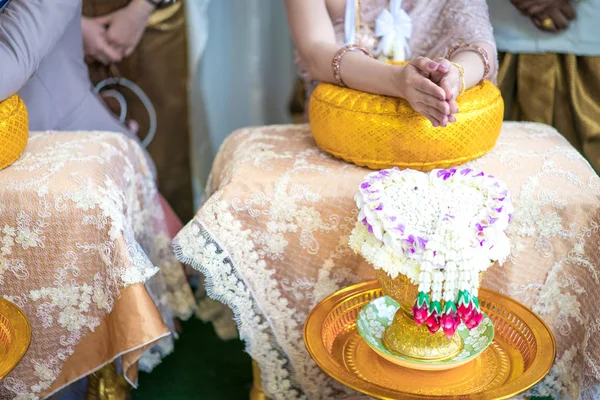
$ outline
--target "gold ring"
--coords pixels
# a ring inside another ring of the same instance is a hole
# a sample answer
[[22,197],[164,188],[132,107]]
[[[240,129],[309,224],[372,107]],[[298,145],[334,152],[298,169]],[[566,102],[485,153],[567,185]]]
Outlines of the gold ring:
[[542,22],[542,26],[547,29],[551,29],[554,28],[554,24],[552,18],[545,18]]

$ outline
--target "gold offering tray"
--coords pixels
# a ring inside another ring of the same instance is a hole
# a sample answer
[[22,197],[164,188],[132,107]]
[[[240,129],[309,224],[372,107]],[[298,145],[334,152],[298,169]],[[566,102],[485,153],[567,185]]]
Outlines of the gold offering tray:
[[478,357],[465,365],[446,371],[423,371],[401,367],[390,362],[377,355],[359,334],[356,327],[357,314],[364,305],[383,295],[377,280],[351,286],[335,293],[317,305],[306,319],[304,335],[306,347],[314,360],[327,374],[345,385],[370,396],[382,399],[507,399],[525,391],[537,383],[551,370],[556,354],[556,343],[548,326],[535,314],[524,306],[508,297],[486,289],[479,289],[480,307],[494,323],[495,336],[491,345]]

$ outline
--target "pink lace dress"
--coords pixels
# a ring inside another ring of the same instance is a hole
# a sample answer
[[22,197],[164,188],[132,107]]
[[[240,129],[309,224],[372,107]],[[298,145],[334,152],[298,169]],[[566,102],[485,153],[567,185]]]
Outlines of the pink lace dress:
[[[303,343],[303,325],[310,310],[328,295],[349,285],[374,278],[374,269],[348,247],[348,238],[358,216],[353,197],[368,170],[334,159],[316,146],[307,124],[249,128],[237,131],[227,138],[216,157],[208,187],[211,195],[192,221],[175,238],[178,259],[205,273],[207,294],[232,308],[241,338],[247,343],[247,351],[260,366],[265,394],[274,399],[337,399],[352,396],[353,392],[327,376],[314,364]],[[511,240],[511,255],[508,262],[487,272],[482,285],[504,293],[527,305],[545,320],[555,335],[558,349],[555,366],[547,377],[529,393],[600,399],[595,389],[600,382],[600,318],[596,312],[600,297],[600,179],[576,150],[553,128],[540,124],[506,122],[496,146],[489,154],[467,164],[472,168],[490,173],[508,183],[516,209],[508,233]],[[403,3],[414,24],[410,47],[412,55],[441,56],[454,44],[479,40],[494,43],[484,0],[414,0]],[[363,24],[357,32],[356,39],[372,50],[377,46],[372,22],[387,4],[385,0],[362,0],[361,15]],[[339,43],[344,43],[343,17],[333,15]]]
[[[495,47],[495,43],[492,27],[489,19],[488,8],[485,0],[402,0],[402,7],[408,14],[412,21],[412,34],[409,41],[410,54],[408,60],[421,55],[431,58],[444,57],[451,48],[462,43],[472,43],[480,41],[488,43]],[[375,34],[375,22],[382,10],[388,7],[389,0],[361,0],[359,14],[360,27],[356,32],[355,42],[375,54],[380,39]],[[337,41],[342,46],[350,40],[345,33],[345,20],[344,15],[332,15]],[[304,67],[301,58],[297,55],[296,60],[300,76],[305,80],[308,96],[312,92],[317,82],[313,81]],[[490,55],[492,64],[491,79],[495,81],[497,70],[496,54]],[[354,3],[354,0],[349,0],[348,3]]]

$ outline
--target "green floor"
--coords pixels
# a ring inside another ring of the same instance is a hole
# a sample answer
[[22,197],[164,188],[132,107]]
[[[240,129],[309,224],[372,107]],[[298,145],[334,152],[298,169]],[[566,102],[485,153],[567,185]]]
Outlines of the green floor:
[[150,374],[141,373],[139,389],[133,391],[132,396],[133,400],[185,400],[189,399],[208,400],[247,400],[252,382],[251,359],[244,351],[244,346],[240,340],[222,341],[216,335],[211,324],[205,324],[197,319],[193,318],[183,323],[180,338],[175,342],[175,352],[165,358],[161,364]]

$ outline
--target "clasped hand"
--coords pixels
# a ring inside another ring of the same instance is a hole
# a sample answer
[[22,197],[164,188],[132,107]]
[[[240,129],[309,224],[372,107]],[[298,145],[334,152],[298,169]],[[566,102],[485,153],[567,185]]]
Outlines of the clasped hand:
[[82,17],[82,30],[85,56],[104,64],[117,63],[132,53],[138,44],[144,32],[149,18],[154,8],[148,1],[131,1],[128,5],[112,13],[96,18]]
[[440,58],[434,60],[424,57],[418,57],[406,65],[398,69],[396,84],[400,91],[403,98],[407,100],[413,109],[425,116],[435,127],[444,127],[448,124],[456,121],[455,114],[459,112],[456,101],[462,85],[459,70],[448,60]]

